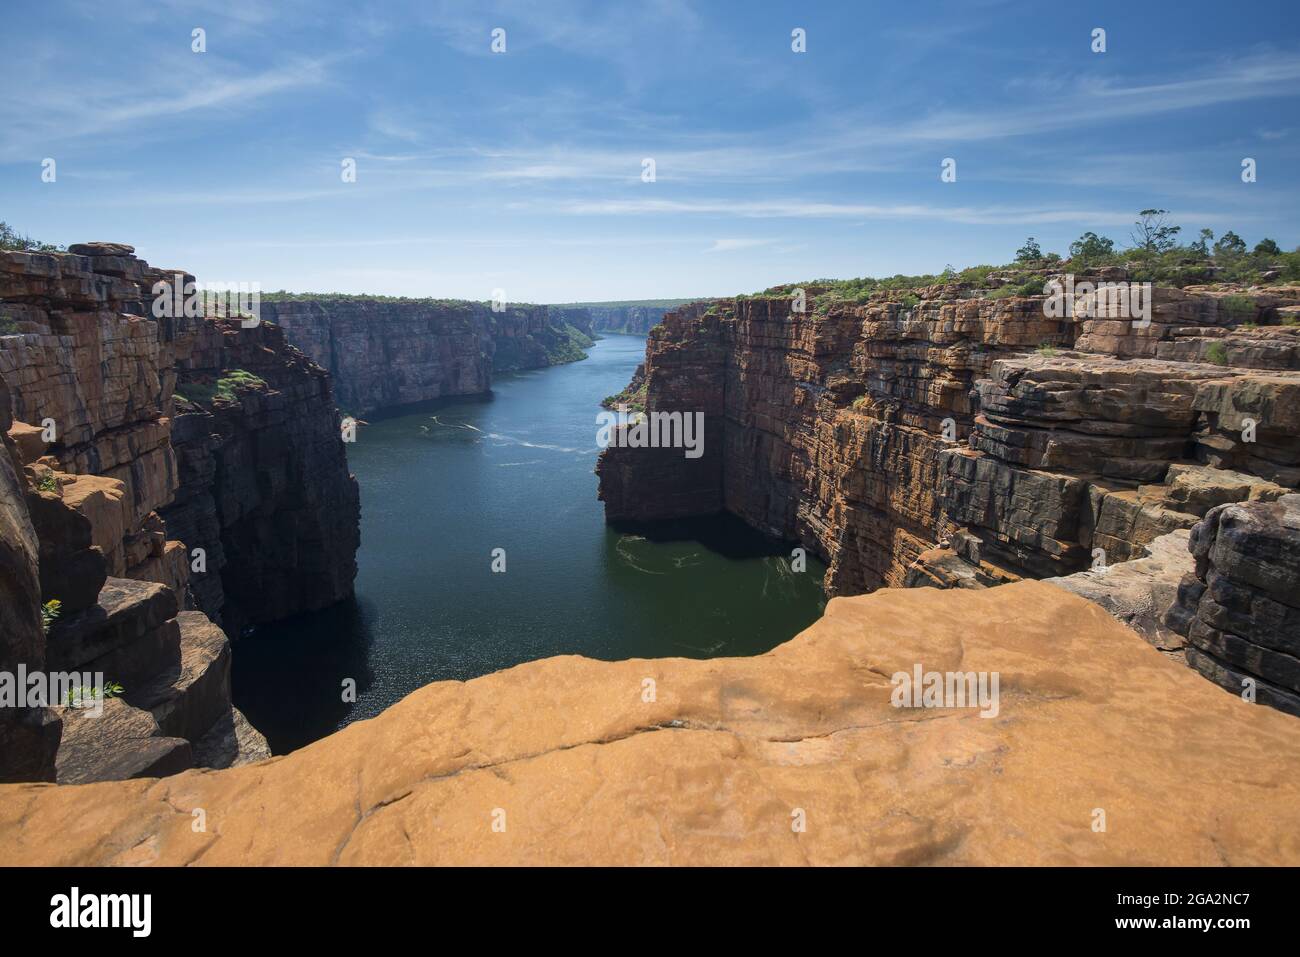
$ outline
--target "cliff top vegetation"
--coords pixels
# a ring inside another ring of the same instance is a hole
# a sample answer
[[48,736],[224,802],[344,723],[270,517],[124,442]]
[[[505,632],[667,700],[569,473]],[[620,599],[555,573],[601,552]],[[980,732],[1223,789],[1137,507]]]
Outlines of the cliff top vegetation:
[[1263,238],[1252,248],[1231,229],[1216,238],[1212,230],[1201,229],[1195,242],[1179,243],[1180,227],[1169,223],[1167,210],[1149,209],[1139,213],[1126,246],[1121,247],[1112,239],[1088,230],[1068,247],[1068,258],[1056,252],[1044,252],[1032,236],[1017,252],[1013,261],[1000,265],[976,265],[957,271],[950,265],[938,274],[863,277],[845,280],[819,279],[770,287],[755,295],[759,297],[786,297],[795,287],[804,288],[819,306],[838,301],[861,302],[875,299],[906,298],[922,288],[951,283],[990,291],[992,297],[1042,294],[1043,277],[1049,273],[1089,271],[1112,266],[1124,268],[1130,281],[1158,283],[1178,287],[1202,284],[1225,283],[1256,286],[1300,282],[1300,248],[1285,253],[1273,239]]
[[63,247],[42,242],[19,232],[4,221],[0,221],[0,250],[9,251],[19,251],[52,252],[63,251]]

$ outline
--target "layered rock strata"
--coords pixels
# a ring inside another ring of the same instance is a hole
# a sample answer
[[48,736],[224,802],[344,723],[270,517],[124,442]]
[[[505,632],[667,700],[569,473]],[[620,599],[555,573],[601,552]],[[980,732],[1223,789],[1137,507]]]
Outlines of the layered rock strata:
[[[106,553],[96,542],[121,540],[121,508],[86,508],[87,497],[73,490],[88,483],[115,493],[105,501],[121,503],[123,483],[60,472],[55,458],[48,455],[22,467],[24,498],[14,503],[14,513],[27,517],[37,549],[27,556],[27,573],[40,583],[40,597],[57,605],[33,643],[16,643],[8,633],[0,645],[6,660],[5,676],[44,674],[41,708],[16,712],[30,729],[36,717],[46,737],[28,735],[0,754],[0,774],[9,779],[52,779],[62,783],[81,783],[175,773],[207,761],[222,767],[270,755],[264,739],[250,728],[244,739],[227,743],[224,729],[248,724],[231,702],[229,643],[225,634],[200,611],[180,612],[178,593],[165,583],[110,577]],[[13,703],[4,702],[0,722],[9,730]],[[11,580],[14,570],[6,567],[1,577]]]
[[[659,864],[1300,865],[1300,741],[1291,717],[1226,694],[1154,649],[1089,601],[1042,582],[1026,582],[989,589],[891,589],[830,602],[823,618],[790,642],[752,659],[595,661],[571,656],[533,662],[467,682],[441,682],[420,689],[373,720],[362,721],[286,757],[231,770],[68,788],[32,784],[0,786],[0,865]],[[1000,674],[998,713],[985,719],[978,708],[894,708],[891,675],[924,669]],[[207,832],[194,832],[189,811],[202,806],[210,814]],[[647,677],[656,682],[655,701],[642,699]]]
[[592,343],[587,333],[551,313],[546,306],[511,306],[497,313],[486,303],[446,300],[390,300],[342,296],[316,299],[306,298],[262,302],[261,317],[282,327],[290,341],[331,374],[340,407],[358,416],[384,408],[448,396],[489,392],[493,373],[544,367],[585,357],[582,349]]
[[1181,581],[1176,602],[1167,614],[1166,625],[1187,639],[1186,655],[1191,666],[1217,684],[1245,697],[1300,717],[1300,495],[1287,495],[1275,501],[1217,505],[1191,532],[1190,550],[1196,565]]
[[[4,715],[3,734],[22,745],[5,748],[0,775],[78,782],[173,772],[201,762],[220,767],[266,753],[265,742],[230,704],[229,642],[215,620],[237,635],[242,626],[321,607],[351,595],[359,524],[357,488],[348,471],[327,373],[285,342],[279,329],[193,315],[153,316],[154,284],[192,282],[186,274],[152,268],[119,243],[74,245],[68,254],[0,253],[0,401],[5,447],[0,475],[0,519],[5,523],[0,579],[7,600],[0,668],[100,675],[125,690],[93,718],[60,700],[39,711]],[[60,613],[45,635],[39,604],[61,602]]]
[[[695,305],[669,314],[647,339],[646,406],[652,411],[702,411],[706,421],[706,455],[690,461],[679,450],[610,448],[600,461],[602,498],[610,521],[659,519],[726,508],[763,530],[813,546],[829,561],[828,590],[840,594],[909,583],[921,555],[945,543],[982,583],[1065,574],[1089,565],[1095,547],[1117,562],[1174,528],[1190,528],[1211,505],[1247,497],[1275,497],[1300,481],[1294,465],[1300,448],[1300,373],[1251,369],[1254,354],[1242,347],[1238,365],[1121,357],[1219,333],[1215,341],[1299,340],[1300,329],[1175,325],[1223,320],[1211,298],[1157,288],[1152,327],[1124,336],[1099,333],[1100,320],[1048,319],[1041,298],[966,298],[945,286],[912,307],[896,302],[831,305],[821,312],[791,313],[789,297],[752,298]],[[1115,350],[1107,355],[1077,349],[1075,339]],[[1249,441],[1242,436],[1247,419],[1255,423]]]
[[647,338],[644,404],[649,411],[704,413],[705,453],[688,460],[681,449],[611,446],[599,461],[600,494],[611,522],[642,522],[728,510],[766,533],[805,544],[826,561],[828,593],[851,594],[888,586],[982,587],[1029,578],[1058,577],[1140,556],[1147,545],[1175,530],[1191,528],[1216,504],[1277,498],[1300,483],[1300,377],[1294,360],[1300,329],[1278,318],[1300,295],[1294,286],[1260,292],[1155,288],[1150,324],[1090,317],[1099,310],[1080,299],[1067,311],[1046,308],[1044,297],[994,297],[954,284],[926,289],[910,304],[881,295],[864,303],[833,301],[795,313],[790,292],[697,304],[669,313]]
[[[159,581],[176,590],[183,607],[199,607],[218,621],[227,613],[237,627],[320,607],[350,595],[359,527],[357,490],[348,471],[328,375],[265,324],[245,329],[239,322],[180,314],[156,319],[152,312],[154,283],[193,280],[182,272],[152,268],[121,244],[84,244],[69,254],[0,253],[0,309],[12,334],[0,336],[0,376],[8,380],[14,424],[11,430],[28,463],[48,454],[57,468],[78,478],[64,489],[74,508],[90,516],[110,576]],[[75,580],[73,565],[45,561],[42,575],[62,573]]]

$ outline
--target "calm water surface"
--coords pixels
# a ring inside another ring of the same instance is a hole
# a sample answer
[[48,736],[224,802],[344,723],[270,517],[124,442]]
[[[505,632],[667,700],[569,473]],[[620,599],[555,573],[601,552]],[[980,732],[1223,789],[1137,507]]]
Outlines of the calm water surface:
[[[610,336],[597,342],[584,362],[500,377],[489,396],[439,400],[371,418],[348,453],[362,495],[362,539],[355,599],[318,613],[263,628],[235,644],[234,701],[269,739],[274,753],[285,753],[380,711],[429,681],[468,679],[531,660],[565,653],[604,659],[677,656],[700,658],[763,653],[815,621],[825,604],[819,584],[825,567],[810,559],[807,571],[797,575],[788,568],[789,546],[767,541],[728,517],[655,528],[648,537],[606,527],[595,474],[598,402],[625,387],[645,349],[642,337]],[[357,683],[356,703],[342,702],[342,682],[349,677]],[[506,573],[492,572],[492,550],[506,549]]]

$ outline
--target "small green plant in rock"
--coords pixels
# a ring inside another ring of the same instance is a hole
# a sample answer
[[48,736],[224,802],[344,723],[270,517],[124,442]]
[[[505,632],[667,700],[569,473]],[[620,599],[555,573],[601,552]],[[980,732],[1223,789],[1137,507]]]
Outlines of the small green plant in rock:
[[60,600],[52,599],[43,604],[41,610],[41,614],[43,629],[47,634],[53,623],[57,620],[61,613],[62,604]]
[[1036,349],[1037,354],[1046,357],[1056,356],[1059,351],[1057,347],[1049,343],[1041,343]]
[[234,400],[237,389],[266,385],[266,381],[254,374],[240,369],[227,370],[216,382],[216,396]]
[[57,493],[62,489],[53,471],[46,469],[37,479],[35,485],[37,490],[45,492]]
[[[80,686],[68,690],[65,700],[66,706],[76,708],[88,707],[100,697],[99,689],[89,686]],[[102,696],[105,700],[121,696],[125,690],[122,685],[114,682],[107,682],[102,689]]]
[[1228,355],[1227,350],[1224,344],[1219,342],[1215,342],[1207,349],[1206,356],[1207,361],[1214,364],[1224,366],[1228,364]]

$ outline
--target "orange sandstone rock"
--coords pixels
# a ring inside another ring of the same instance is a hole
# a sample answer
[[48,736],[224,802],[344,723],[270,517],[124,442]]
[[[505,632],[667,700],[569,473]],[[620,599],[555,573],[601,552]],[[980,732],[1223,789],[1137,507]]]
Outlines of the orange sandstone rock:
[[[571,656],[534,662],[475,680],[428,685],[386,711],[290,755],[223,771],[189,771],[173,777],[78,786],[0,786],[0,864],[1239,864],[1300,864],[1300,727],[1293,718],[1227,695],[1083,599],[1043,582],[1024,582],[982,590],[893,589],[831,602],[823,619],[786,644],[759,658],[599,662]],[[891,706],[891,676],[921,663],[926,670],[1000,673],[998,716],[985,719],[974,709],[901,709]],[[192,830],[192,809],[206,810],[207,832]]]

